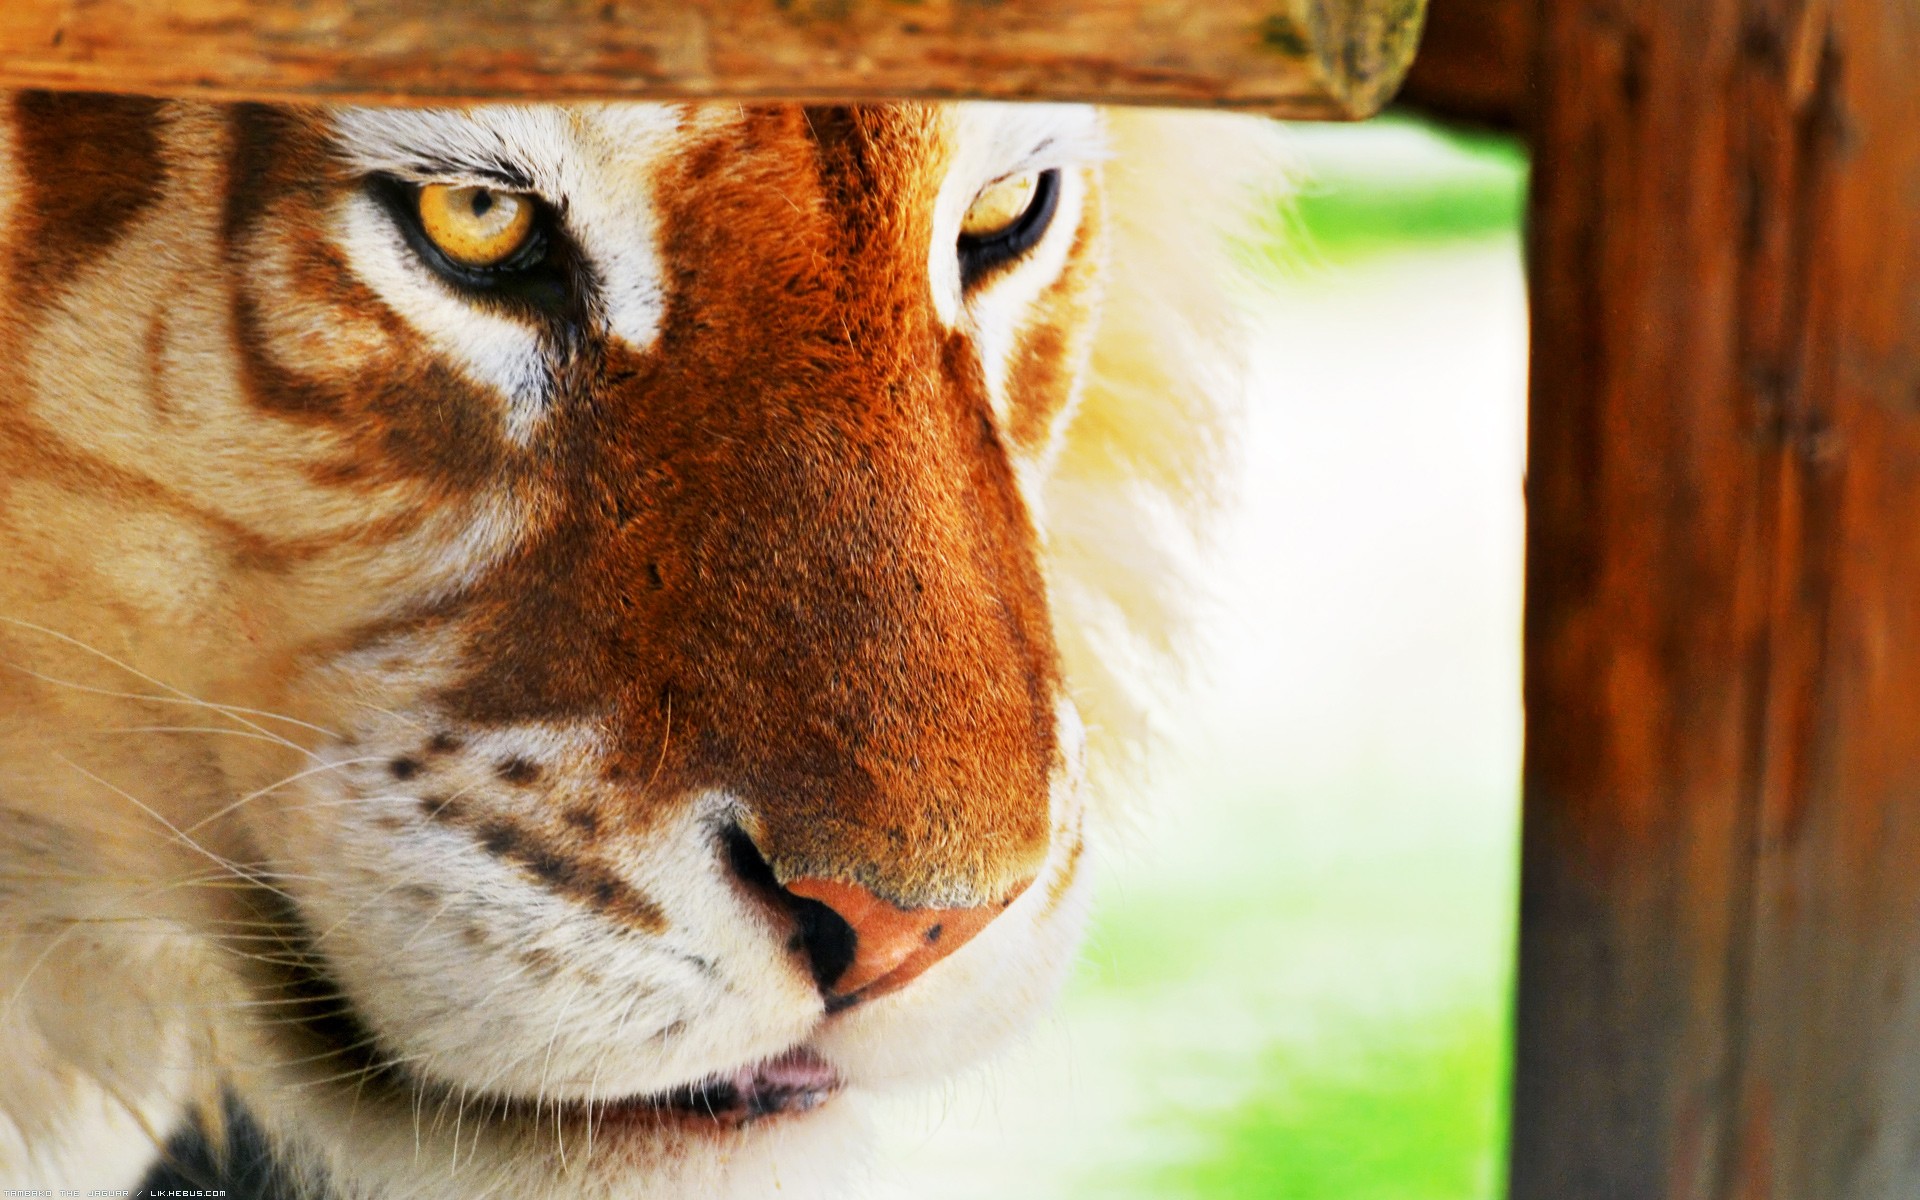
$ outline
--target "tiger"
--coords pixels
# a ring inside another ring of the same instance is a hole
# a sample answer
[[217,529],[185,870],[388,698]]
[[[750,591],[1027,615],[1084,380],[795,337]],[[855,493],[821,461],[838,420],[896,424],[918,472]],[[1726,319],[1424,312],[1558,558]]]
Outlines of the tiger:
[[0,98],[0,1098],[0,1183],[11,1189],[132,1188],[186,1131],[257,1125],[285,1195],[376,1198],[841,1196],[857,1184],[876,1097],[935,1084],[1019,1038],[1059,992],[1087,921],[1093,864],[1123,836],[1151,725],[1190,610],[1185,565],[1218,489],[1239,394],[1232,233],[1271,157],[1265,121],[1041,104],[516,103],[380,108],[25,91]]

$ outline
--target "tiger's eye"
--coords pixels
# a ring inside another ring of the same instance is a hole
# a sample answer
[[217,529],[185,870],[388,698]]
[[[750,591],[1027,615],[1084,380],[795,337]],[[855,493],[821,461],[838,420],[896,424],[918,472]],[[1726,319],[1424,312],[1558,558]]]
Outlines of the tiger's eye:
[[481,268],[499,265],[527,244],[533,232],[535,206],[530,196],[483,187],[430,184],[419,189],[418,212],[422,229],[444,255],[463,266]]
[[991,238],[1012,228],[1026,213],[1031,206],[1038,188],[1039,172],[1027,172],[1005,178],[989,185],[979,193],[963,217],[960,233],[964,237],[978,239]]

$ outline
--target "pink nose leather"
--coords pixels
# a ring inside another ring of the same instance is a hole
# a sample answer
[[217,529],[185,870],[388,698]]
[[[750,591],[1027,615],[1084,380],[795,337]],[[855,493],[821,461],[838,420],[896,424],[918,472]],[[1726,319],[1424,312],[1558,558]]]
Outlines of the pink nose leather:
[[853,961],[831,986],[838,997],[868,999],[900,989],[974,937],[1013,902],[1032,881],[1022,882],[997,903],[977,907],[904,909],[859,886],[836,880],[808,877],[786,883],[787,892],[824,904],[849,925],[856,936]]

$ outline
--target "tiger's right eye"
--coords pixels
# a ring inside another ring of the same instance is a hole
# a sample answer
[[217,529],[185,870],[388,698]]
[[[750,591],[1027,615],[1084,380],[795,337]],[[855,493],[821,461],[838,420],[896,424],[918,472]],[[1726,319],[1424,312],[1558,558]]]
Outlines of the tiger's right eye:
[[527,246],[534,233],[536,203],[530,195],[477,186],[430,184],[420,187],[416,206],[421,228],[439,251],[456,263],[470,268],[486,268],[501,265]]

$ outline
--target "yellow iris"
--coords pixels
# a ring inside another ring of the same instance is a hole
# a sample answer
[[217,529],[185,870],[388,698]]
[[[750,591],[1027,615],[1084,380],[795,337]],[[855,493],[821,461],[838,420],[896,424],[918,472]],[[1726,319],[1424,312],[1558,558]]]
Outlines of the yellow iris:
[[483,187],[431,184],[419,189],[418,210],[422,227],[438,249],[459,264],[472,267],[492,267],[508,259],[525,245],[533,232],[535,205],[530,196]]
[[1030,208],[1036,194],[1040,177],[1038,172],[1027,172],[999,180],[989,185],[978,194],[965,214],[961,226],[961,235],[971,238],[991,238],[1012,228]]

